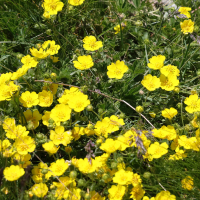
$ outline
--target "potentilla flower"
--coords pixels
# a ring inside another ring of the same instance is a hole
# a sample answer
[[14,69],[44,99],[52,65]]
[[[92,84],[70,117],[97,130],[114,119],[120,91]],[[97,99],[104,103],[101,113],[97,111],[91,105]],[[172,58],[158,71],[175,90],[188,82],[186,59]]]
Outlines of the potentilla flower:
[[42,6],[45,10],[45,12],[47,12],[51,15],[57,15],[58,12],[61,11],[64,5],[64,3],[59,0],[44,0],[44,1],[42,5]]
[[56,145],[51,141],[48,142],[43,144],[42,145],[42,146],[46,152],[47,152],[51,155],[57,153],[57,152],[59,148],[60,147],[56,147]]
[[178,112],[177,111],[175,108],[171,107],[172,108],[168,109],[167,108],[162,111],[162,116],[169,119],[170,120],[176,115],[177,115]]
[[159,129],[154,129],[152,130],[153,134],[151,134],[155,137],[163,139],[166,139],[170,141],[170,140],[174,140],[177,136],[177,135],[176,131],[174,127],[170,125],[166,126],[163,126]]
[[6,167],[3,172],[5,178],[9,181],[13,181],[17,180],[22,176],[26,173],[25,172],[23,168],[17,165],[16,166],[14,165],[9,166],[11,167]]
[[169,191],[162,191],[156,195],[155,200],[166,200],[164,199],[169,200],[176,200],[176,196],[175,195],[171,195]]
[[29,108],[38,104],[39,103],[38,94],[35,93],[37,92],[32,92],[30,93],[29,91],[25,91],[27,92],[22,93],[20,98],[19,99],[21,103],[22,103],[24,107],[29,107]]
[[106,152],[108,153],[112,153],[118,150],[119,150],[121,144],[118,140],[114,140],[110,138],[109,138],[107,139],[106,139],[105,143],[101,144],[100,149],[101,149]]
[[35,58],[30,56],[31,55],[27,55],[27,56],[22,57],[21,61],[24,65],[25,66],[29,68],[34,67],[36,67],[38,63],[36,59]]
[[50,56],[57,54],[59,49],[60,49],[60,45],[56,45],[54,39],[53,41],[49,40],[47,41],[46,41],[42,44],[42,48],[45,49],[46,52],[50,54],[48,55],[52,55]]
[[170,64],[170,65],[165,66],[160,69],[160,72],[164,75],[168,77],[169,76],[179,76],[180,74],[180,70],[176,67],[178,66],[174,66]]
[[160,77],[161,86],[160,87],[165,90],[167,91],[171,91],[174,90],[175,87],[179,85],[179,79],[178,81],[177,76],[170,76],[166,77],[165,75],[161,74]]
[[118,184],[121,185],[126,185],[131,184],[131,182],[133,178],[133,172],[127,171],[126,171],[123,169],[119,170],[118,172],[116,172],[114,177],[113,178],[113,182]]
[[13,144],[16,149],[17,152],[21,155],[25,155],[29,153],[29,152],[33,152],[34,151],[36,147],[34,139],[29,136],[23,136],[25,137],[20,137],[15,140],[14,144]]
[[42,118],[42,115],[40,114],[38,110],[34,110],[33,112],[29,109],[27,110],[24,112],[23,112],[26,119],[27,123],[31,123],[33,125],[33,129],[36,129],[39,125],[39,120],[43,119]]
[[59,159],[55,162],[51,163],[50,167],[48,168],[52,171],[52,175],[55,176],[60,176],[68,169],[69,165],[64,159]]
[[147,75],[143,77],[145,78],[141,81],[141,83],[147,90],[152,91],[153,91],[161,86],[161,84],[160,79],[155,76],[153,76],[150,74]]
[[198,99],[198,95],[196,94],[192,95],[190,95],[190,96],[186,98],[184,102],[187,106],[185,109],[187,112],[192,113],[200,111],[200,99]]
[[61,104],[57,104],[51,111],[50,118],[52,118],[59,127],[61,121],[62,122],[69,120],[71,116],[71,110],[69,106],[67,105]]
[[131,192],[129,193],[132,195],[129,197],[134,199],[132,200],[141,200],[145,193],[145,190],[143,190],[141,185],[136,185],[138,186],[133,187]]
[[75,95],[69,99],[68,104],[71,109],[74,109],[74,111],[79,112],[83,111],[90,103],[90,100],[89,100],[87,95],[84,95],[84,94],[80,92],[81,93],[79,93],[76,95]]
[[3,72],[0,76],[0,85],[7,84],[10,80],[12,76],[12,74],[10,71],[9,73],[5,73],[4,75]]
[[47,193],[48,192],[48,188],[46,184],[42,183],[37,184],[33,185],[31,189],[34,195],[35,195],[40,198],[44,197]]
[[57,63],[59,61],[59,57],[51,56],[50,57],[53,63]]
[[15,126],[14,124],[13,126],[6,130],[6,136],[11,139],[15,139],[20,137],[27,136],[29,133],[30,132],[26,130],[26,127],[19,125]]
[[42,123],[47,126],[49,125],[48,119],[49,121],[51,112],[49,111],[45,111],[44,115],[42,117]]
[[32,164],[30,160],[31,159],[31,155],[30,154],[22,155],[21,155],[17,153],[15,153],[12,158],[20,163],[19,166],[23,168],[27,168],[27,166]]
[[155,70],[161,69],[164,65],[164,60],[165,62],[166,57],[162,55],[157,55],[159,56],[153,56],[153,57],[149,59],[148,67]]
[[192,190],[193,188],[194,183],[193,182],[193,178],[190,176],[186,176],[186,178],[181,181],[182,186],[183,188],[188,190]]
[[72,135],[71,131],[65,131],[63,126],[57,126],[55,129],[55,131],[51,130],[50,133],[50,138],[53,142],[55,145],[64,144],[62,145],[67,146],[71,141],[72,140],[72,136],[70,135]]
[[153,157],[151,158],[156,158],[156,159],[161,157],[163,155],[167,153],[168,153],[168,144],[165,142],[161,144],[157,143],[159,142],[153,142],[155,143],[151,144],[147,151],[148,151],[148,155],[149,154]]
[[117,60],[116,63],[112,63],[111,65],[107,66],[108,71],[107,72],[108,77],[111,78],[121,79],[123,77],[124,73],[128,71],[128,68],[123,61]]
[[91,68],[94,64],[91,56],[89,55],[85,56],[84,54],[84,56],[80,56],[78,57],[78,61],[73,61],[74,65],[74,67],[80,70],[85,70]]
[[32,55],[37,58],[40,59],[45,59],[48,55],[49,57],[49,52],[44,51],[41,47],[38,51],[36,48],[33,47],[29,49]]
[[121,185],[112,185],[110,189],[108,189],[109,194],[108,196],[109,200],[121,200],[123,197],[125,193],[126,189],[126,187]]
[[180,22],[181,30],[182,28],[181,32],[183,32],[183,34],[193,33],[194,27],[194,22],[193,21],[189,19],[190,20],[185,20],[182,22]]
[[82,4],[85,0],[68,0],[68,3],[73,6],[77,6]]
[[26,74],[29,68],[23,65],[21,68],[20,68],[15,72],[13,72],[11,79],[12,80],[16,80],[20,78],[21,77]]
[[92,51],[98,50],[99,48],[103,47],[103,45],[101,41],[96,41],[96,38],[93,36],[86,36],[83,40],[84,45],[83,46],[85,50]]
[[115,34],[118,34],[122,28],[122,31],[126,25],[126,22],[124,26],[121,24],[121,28],[120,30],[120,25],[115,26],[114,29],[116,31]]
[[53,102],[53,95],[51,91],[49,91],[43,90],[42,92],[38,93],[38,97],[39,101],[38,105],[42,107],[47,107],[51,106],[51,105]]
[[191,16],[189,12],[190,10],[191,12],[191,8],[189,7],[180,7],[178,11],[181,13],[179,14],[184,14],[187,18],[191,18]]

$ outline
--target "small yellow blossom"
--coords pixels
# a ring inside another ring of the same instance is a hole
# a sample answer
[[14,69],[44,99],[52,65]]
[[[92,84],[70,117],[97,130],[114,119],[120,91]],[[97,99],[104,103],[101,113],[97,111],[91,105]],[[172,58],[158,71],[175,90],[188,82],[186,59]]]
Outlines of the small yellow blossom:
[[180,7],[178,11],[181,13],[179,14],[184,14],[187,18],[191,18],[191,16],[189,12],[190,10],[191,12],[191,8],[189,7]]
[[92,51],[98,50],[99,48],[103,47],[103,45],[101,41],[96,41],[96,38],[93,36],[86,36],[83,40],[84,45],[83,46],[85,50]]
[[6,167],[3,172],[5,178],[9,181],[13,181],[17,180],[22,176],[26,173],[25,172],[23,168],[17,165],[16,166],[14,165],[9,166],[11,167]]
[[153,56],[153,57],[149,59],[148,67],[155,70],[161,69],[164,65],[164,62],[166,58],[167,57],[160,55],[156,56]]
[[187,176],[186,178],[181,181],[182,186],[183,188],[188,190],[192,190],[193,188],[194,183],[193,182],[193,178],[191,176]]
[[185,20],[182,22],[180,22],[181,30],[182,28],[181,32],[183,32],[183,34],[193,33],[194,27],[194,22],[193,21],[189,19],[190,20]]
[[141,83],[147,90],[152,91],[153,91],[161,86],[161,84],[160,79],[155,76],[153,76],[150,74],[147,75],[143,77],[145,78],[141,81]]
[[162,116],[169,119],[170,120],[176,115],[177,115],[178,112],[177,111],[175,108],[171,107],[172,108],[168,109],[167,108],[162,111]]
[[80,70],[85,70],[91,68],[94,64],[91,56],[89,55],[85,56],[84,54],[83,56],[79,56],[78,59],[78,61],[73,61],[74,65],[74,67]]

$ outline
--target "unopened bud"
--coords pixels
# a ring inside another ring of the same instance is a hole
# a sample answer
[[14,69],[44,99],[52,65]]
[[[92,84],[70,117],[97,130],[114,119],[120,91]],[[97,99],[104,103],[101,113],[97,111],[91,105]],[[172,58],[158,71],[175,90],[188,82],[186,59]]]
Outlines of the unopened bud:
[[145,109],[141,106],[137,106],[136,109],[136,110],[138,113],[142,113],[144,110]]

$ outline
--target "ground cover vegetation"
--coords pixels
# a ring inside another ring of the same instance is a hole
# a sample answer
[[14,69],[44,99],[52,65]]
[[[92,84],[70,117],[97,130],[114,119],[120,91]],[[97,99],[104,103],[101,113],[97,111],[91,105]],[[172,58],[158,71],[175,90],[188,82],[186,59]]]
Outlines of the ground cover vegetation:
[[199,167],[200,159],[200,100],[198,96],[200,87],[200,46],[199,25],[200,15],[199,2],[192,0],[175,0],[176,8],[158,1],[153,3],[147,0],[67,0],[1,0],[0,9],[0,145],[0,199],[10,200],[45,199],[54,200],[59,199],[74,200],[78,199],[93,200],[183,200],[200,200],[200,171]]

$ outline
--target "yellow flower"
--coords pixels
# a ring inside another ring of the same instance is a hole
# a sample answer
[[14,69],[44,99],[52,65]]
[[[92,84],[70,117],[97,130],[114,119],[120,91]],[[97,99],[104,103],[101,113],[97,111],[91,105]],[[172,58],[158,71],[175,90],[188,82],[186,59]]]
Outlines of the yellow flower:
[[148,63],[148,67],[155,70],[161,69],[164,65],[164,62],[166,58],[167,57],[160,55],[156,56],[154,56],[151,58],[149,60],[150,63]]
[[172,108],[168,109],[167,108],[162,111],[162,116],[169,119],[170,120],[176,115],[177,115],[178,112],[177,111],[175,108],[171,107]]
[[42,121],[43,119],[42,123],[47,126],[49,125],[48,119],[49,121],[50,117],[50,113],[52,112],[48,111],[45,111],[44,115],[42,117]]
[[193,121],[192,119],[191,123],[194,128],[198,128],[199,127],[197,123],[197,115],[195,115]]
[[51,163],[50,167],[48,168],[52,171],[52,175],[55,176],[60,176],[68,169],[69,165],[64,159],[57,159],[56,162]]
[[83,40],[84,45],[83,46],[85,50],[92,51],[98,50],[99,48],[103,47],[103,45],[101,41],[96,41],[96,38],[93,36],[86,36]]
[[43,119],[42,118],[42,115],[40,114],[38,110],[34,110],[32,113],[32,111],[28,109],[29,110],[27,110],[24,112],[23,112],[27,122],[29,123],[31,122],[33,126],[33,129],[36,129],[39,125],[39,120]]
[[44,0],[44,1],[42,5],[42,6],[45,10],[46,13],[48,11],[50,15],[57,15],[58,11],[61,11],[64,5],[64,3],[59,0]]
[[51,56],[50,57],[53,62],[53,63],[57,63],[59,61],[59,57]]
[[23,93],[22,93],[20,98],[19,99],[21,103],[22,103],[24,107],[29,107],[29,108],[38,104],[39,103],[38,94],[36,94],[36,92],[29,93],[31,92],[27,91]]
[[68,3],[73,6],[77,6],[82,4],[85,0],[68,0]]
[[172,140],[176,138],[177,136],[176,130],[175,130],[173,126],[169,125],[166,127],[167,126],[163,126],[159,129],[154,129],[152,130],[153,134],[153,136],[159,138],[163,139]]
[[15,153],[13,157],[13,159],[18,161],[20,163],[19,166],[23,168],[28,168],[26,167],[32,164],[30,161],[31,157],[31,155],[30,154],[22,155],[21,155],[17,153]]
[[144,110],[145,109],[141,106],[137,106],[136,109],[136,110],[138,113],[142,113]]
[[198,95],[196,94],[192,95],[190,95],[190,96],[186,98],[184,102],[187,106],[185,109],[187,112],[192,113],[200,111],[200,99],[198,99]]
[[25,66],[29,68],[34,67],[36,67],[38,63],[36,59],[35,58],[30,56],[31,55],[27,55],[27,56],[22,57],[21,61],[24,65]]
[[121,200],[123,197],[125,193],[126,187],[121,185],[117,185],[117,186],[115,185],[111,185],[113,186],[109,189],[108,190],[109,194],[108,196],[109,200]]
[[90,103],[90,100],[88,100],[88,96],[83,94],[84,93],[78,92],[80,93],[76,93],[78,94],[73,96],[69,99],[68,104],[71,109],[74,109],[74,111],[79,112],[83,111]]
[[45,41],[42,45],[42,48],[45,49],[46,52],[50,54],[48,55],[53,55],[57,54],[59,49],[60,49],[60,45],[55,45],[55,41],[54,40],[50,41],[52,40],[47,40],[49,41]]
[[23,65],[21,68],[20,68],[15,72],[13,72],[11,79],[12,80],[16,80],[20,78],[21,77],[26,74],[29,68]]
[[33,185],[31,189],[34,195],[35,195],[40,198],[45,196],[47,194],[48,190],[48,189],[47,185],[43,183],[41,183]]
[[141,83],[147,90],[152,91],[153,91],[161,86],[161,84],[160,79],[155,76],[153,76],[150,74],[147,75],[143,77],[145,78],[141,81]]
[[71,133],[72,135],[71,131],[66,131],[66,133],[63,126],[57,126],[55,129],[55,131],[51,130],[50,133],[50,138],[53,142],[55,145],[64,144],[62,145],[66,146],[71,142],[72,138]]
[[169,65],[162,67],[160,70],[160,72],[164,75],[168,77],[169,76],[174,76],[172,75],[176,76],[179,76],[180,74],[180,73],[179,69],[175,66],[171,65]]
[[182,186],[183,188],[188,190],[192,190],[193,188],[194,183],[193,182],[193,178],[191,176],[187,176],[186,178],[181,181]]
[[165,142],[161,144],[157,143],[159,142],[153,142],[155,143],[151,144],[147,151],[148,153],[149,154],[153,157],[151,158],[156,158],[156,159],[161,157],[163,155],[167,153],[168,152],[167,148],[168,150],[168,144]]
[[189,12],[190,10],[191,12],[191,8],[189,7],[180,7],[178,11],[181,13],[179,14],[184,14],[187,18],[191,18],[191,16]]
[[123,77],[124,73],[128,71],[128,68],[123,61],[117,60],[115,65],[115,63],[110,64],[112,65],[107,66],[108,71],[107,72],[108,77],[111,78],[121,79]]
[[127,171],[126,171],[123,169],[120,170],[116,172],[114,177],[113,178],[113,182],[118,184],[121,185],[126,185],[131,184],[131,182],[133,178],[133,172]]
[[169,191],[163,191],[159,193],[158,193],[155,198],[155,200],[176,200],[176,196],[172,195],[171,195]]
[[120,148],[121,143],[117,140],[114,140],[110,138],[108,139],[106,139],[105,143],[101,144],[100,149],[102,149],[102,150],[107,152],[108,153],[112,153],[116,151]]
[[[120,25],[118,25],[114,27],[115,32],[116,30],[115,34],[118,34],[120,31]],[[121,28],[123,31],[124,27],[121,23]],[[125,24],[126,26],[126,23]]]
[[43,59],[47,57],[48,55],[49,57],[49,52],[44,51],[41,47],[38,51],[36,48],[32,47],[31,49],[30,47],[30,51],[33,56],[39,59]]
[[6,167],[3,172],[5,178],[9,181],[13,181],[17,180],[22,176],[26,173],[25,172],[23,168],[17,165],[16,166],[14,165],[9,166],[11,167]]
[[183,34],[193,33],[194,27],[194,22],[193,21],[189,19],[190,20],[185,20],[182,22],[180,22],[181,30],[182,28],[181,32],[183,32]]
[[143,190],[141,185],[136,185],[138,186],[133,187],[131,193],[130,194],[132,195],[129,197],[134,199],[132,200],[141,200],[141,199],[144,195],[145,194],[145,190]]
[[53,101],[53,95],[51,91],[49,91],[43,90],[42,92],[38,93],[38,97],[39,101],[38,105],[42,107],[47,107],[51,106],[51,105]]
[[10,71],[9,73],[5,73],[5,74],[2,73],[0,77],[0,85],[7,84],[10,80],[12,76],[12,74]]
[[174,90],[175,86],[178,86],[179,84],[179,79],[178,81],[177,76],[170,76],[166,77],[165,75],[161,74],[160,79],[161,84],[161,88],[167,91],[171,91]]
[[52,118],[59,127],[61,121],[62,122],[69,120],[71,116],[71,110],[69,106],[67,105],[61,104],[57,104],[51,111],[50,118]]
[[155,116],[157,115],[153,112],[149,112],[149,115],[153,118],[157,117]]
[[25,155],[29,153],[27,152],[32,152],[34,151],[36,147],[34,139],[29,136],[25,136],[23,137],[17,138],[14,143],[14,147],[15,147],[17,152],[21,155]]
[[84,56],[80,56],[78,57],[78,61],[73,61],[74,65],[74,67],[80,70],[85,70],[91,68],[94,64],[91,56],[89,55],[85,56],[84,54]]
[[51,141],[48,142],[43,144],[42,145],[45,151],[49,153],[51,155],[57,153],[57,152],[59,148],[60,147],[56,147],[56,145]]
[[27,136],[29,133],[30,132],[26,130],[26,127],[19,125],[15,126],[14,124],[13,126],[6,130],[6,136],[11,139],[15,139],[20,137]]

